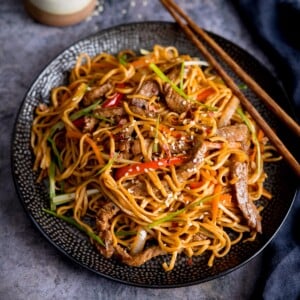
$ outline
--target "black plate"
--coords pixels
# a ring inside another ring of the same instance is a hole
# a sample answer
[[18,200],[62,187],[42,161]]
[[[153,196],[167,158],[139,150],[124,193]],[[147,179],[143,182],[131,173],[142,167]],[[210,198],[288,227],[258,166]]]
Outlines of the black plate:
[[[165,258],[161,257],[156,258],[139,267],[130,267],[119,263],[113,259],[106,259],[97,252],[84,235],[62,221],[46,214],[42,211],[42,207],[48,207],[49,200],[47,188],[41,184],[36,184],[36,174],[32,173],[33,158],[30,146],[30,132],[35,108],[42,98],[45,102],[49,97],[51,88],[66,82],[68,72],[74,65],[77,55],[83,51],[93,56],[100,52],[106,52],[115,53],[121,49],[128,48],[136,50],[142,49],[152,49],[153,44],[172,45],[178,48],[181,53],[187,53],[193,56],[201,56],[197,50],[175,24],[162,22],[147,22],[122,25],[103,31],[79,41],[65,50],[52,61],[39,75],[27,93],[21,106],[16,120],[12,142],[12,169],[15,183],[21,202],[30,218],[41,233],[61,252],[75,262],[98,274],[111,279],[128,284],[146,287],[177,287],[190,285],[210,280],[234,270],[247,262],[261,251],[273,237],[278,230],[287,215],[293,201],[296,190],[296,179],[285,163],[272,164],[267,167],[269,177],[266,184],[274,196],[263,213],[263,234],[258,236],[257,241],[250,243],[240,243],[234,246],[226,257],[215,260],[214,267],[207,267],[208,256],[204,255],[193,259],[191,264],[186,256],[179,256],[173,271],[167,273],[163,271],[161,264]],[[276,81],[260,63],[246,52],[230,42],[218,36],[211,34],[230,55],[252,76],[265,88],[268,93],[282,105],[289,103],[284,92]],[[277,122],[250,91],[246,90],[247,95],[271,126],[279,132],[282,130]],[[286,144],[292,143],[287,136]],[[238,79],[231,72],[230,74],[240,83]]]

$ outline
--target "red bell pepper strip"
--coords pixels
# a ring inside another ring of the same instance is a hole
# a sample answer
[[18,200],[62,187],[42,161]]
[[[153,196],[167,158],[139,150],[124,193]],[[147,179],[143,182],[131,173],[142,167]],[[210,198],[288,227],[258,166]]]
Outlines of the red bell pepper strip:
[[210,87],[206,89],[201,92],[197,95],[197,100],[200,102],[204,102],[202,101],[206,100],[207,97],[215,93],[215,90],[212,88]]
[[113,96],[105,100],[101,106],[103,108],[113,107],[120,106],[121,102],[122,98],[123,100],[124,94],[119,93],[115,93]]
[[[116,93],[104,101],[101,106],[104,108],[120,106],[121,102],[124,96],[124,94],[119,92],[116,92]],[[125,86],[125,84],[124,83],[120,83],[115,87],[120,88],[124,88]]]
[[84,128],[85,124],[85,122],[84,117],[82,117],[80,118],[72,121],[72,122],[78,129],[82,130]]
[[115,179],[117,180],[123,177],[123,176],[136,175],[142,174],[148,171],[171,166],[175,165],[179,165],[183,164],[187,157],[183,156],[175,156],[177,157],[166,158],[142,163],[138,163],[130,165],[125,166],[118,169],[115,174]]

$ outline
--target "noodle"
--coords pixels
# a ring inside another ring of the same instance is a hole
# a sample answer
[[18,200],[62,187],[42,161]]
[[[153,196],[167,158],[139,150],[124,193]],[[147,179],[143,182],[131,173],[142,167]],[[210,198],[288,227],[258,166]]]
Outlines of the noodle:
[[49,105],[42,103],[36,108],[36,115],[32,125],[31,144],[35,157],[33,169],[40,172],[38,181],[48,177],[52,183],[50,192],[51,204],[59,215],[71,215],[77,223],[87,231],[95,233],[103,241],[103,245],[91,240],[100,253],[107,257],[119,257],[125,265],[138,266],[158,255],[170,255],[170,261],[162,263],[164,269],[169,272],[175,267],[178,255],[184,254],[191,258],[205,253],[209,253],[208,265],[212,266],[215,259],[227,255],[233,245],[245,239],[251,242],[261,230],[260,208],[256,208],[255,201],[266,195],[269,200],[272,195],[263,187],[266,176],[263,166],[265,161],[277,161],[276,152],[251,117],[243,111],[232,92],[213,71],[199,60],[186,55],[181,55],[175,47],[162,47],[156,44],[152,51],[140,56],[129,50],[122,51],[115,56],[105,53],[92,57],[84,53],[80,55],[70,74],[68,85],[53,88]]

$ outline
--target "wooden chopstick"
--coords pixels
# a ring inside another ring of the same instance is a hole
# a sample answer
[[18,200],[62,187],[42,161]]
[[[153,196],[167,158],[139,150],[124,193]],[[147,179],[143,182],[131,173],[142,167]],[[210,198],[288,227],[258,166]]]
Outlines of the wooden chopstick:
[[185,19],[190,28],[194,30],[209,46],[222,58],[224,62],[228,64],[232,69],[247,85],[250,89],[258,95],[261,100],[266,104],[268,108],[284,122],[299,138],[300,136],[300,127],[295,120],[292,119],[263,89],[259,84],[255,81],[223,50],[212,38],[191,19],[176,3],[171,0],[163,0],[166,4],[170,6],[165,8],[169,9],[173,9],[184,19]]
[[[201,41],[198,38],[191,29],[197,28],[197,32],[201,32],[205,34],[205,40],[215,51],[215,42],[211,43],[211,38],[207,39],[207,35],[171,0],[161,0],[162,3],[182,29],[187,36],[195,45],[209,63],[219,74],[227,85],[239,99],[241,103],[257,123],[282,156],[294,171],[299,178],[300,176],[300,165],[276,134],[250,102],[223,68],[211,54]],[[248,78],[244,81],[250,86],[255,87],[256,91],[260,91],[257,87],[258,85],[248,76],[243,75],[243,77]],[[223,59],[225,52],[219,47],[218,54]],[[245,73],[240,67],[236,68],[237,64],[235,63],[234,65],[238,72]],[[232,64],[232,59],[227,57],[227,62],[230,67]],[[280,113],[280,117],[285,116],[284,119],[286,119],[286,113]],[[180,16],[184,18],[185,22],[181,20]],[[272,100],[272,105],[276,102]],[[298,129],[294,131],[298,134]],[[262,93],[266,95],[266,92]],[[278,111],[277,107],[275,110]]]

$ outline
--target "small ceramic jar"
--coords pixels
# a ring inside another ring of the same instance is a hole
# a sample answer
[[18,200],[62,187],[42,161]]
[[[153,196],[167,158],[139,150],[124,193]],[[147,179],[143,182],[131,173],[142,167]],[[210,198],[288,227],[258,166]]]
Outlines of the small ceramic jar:
[[95,8],[96,4],[96,0],[24,0],[25,8],[30,15],[35,19],[41,23],[53,26],[65,26],[72,25],[78,23],[88,17],[92,12]]

